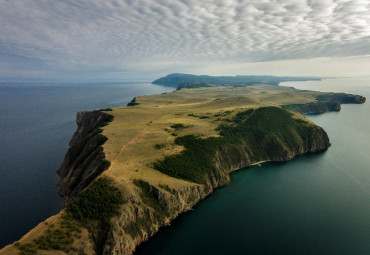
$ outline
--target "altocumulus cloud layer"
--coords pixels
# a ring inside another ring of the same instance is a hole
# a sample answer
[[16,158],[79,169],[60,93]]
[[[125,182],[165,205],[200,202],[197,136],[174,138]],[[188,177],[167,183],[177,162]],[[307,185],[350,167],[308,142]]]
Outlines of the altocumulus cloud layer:
[[97,77],[105,77],[111,75],[121,77],[134,72],[138,73],[163,72],[180,69],[189,70],[191,66],[196,67],[217,63],[242,63],[279,61],[328,57],[340,57],[363,56],[370,54],[370,0],[201,0],[85,0],[62,0],[58,1],[44,0],[0,0],[0,78],[22,76],[29,77],[61,75],[66,74],[87,76],[93,73]]

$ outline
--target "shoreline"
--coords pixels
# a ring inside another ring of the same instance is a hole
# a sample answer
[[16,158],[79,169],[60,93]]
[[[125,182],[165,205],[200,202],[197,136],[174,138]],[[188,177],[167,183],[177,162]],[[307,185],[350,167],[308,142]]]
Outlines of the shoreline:
[[256,162],[250,165],[250,167],[258,165],[262,165],[262,164],[267,162],[271,162],[271,160],[266,160],[262,161]]
[[[104,129],[104,135],[109,138],[117,136],[122,132],[132,131],[123,145],[114,143],[114,139],[109,139],[104,146],[104,151],[112,165],[103,176],[116,176],[115,180],[124,191],[132,191],[126,195],[133,199],[127,201],[122,210],[111,231],[113,237],[120,235],[119,239],[107,240],[115,242],[105,248],[110,251],[120,251],[128,254],[133,251],[138,244],[151,237],[158,229],[178,216],[178,214],[190,209],[204,198],[212,193],[212,190],[230,183],[229,173],[262,164],[269,161],[280,160],[278,156],[271,157],[275,160],[263,160],[247,165],[249,160],[244,160],[242,149],[238,155],[243,157],[227,166],[220,164],[227,161],[227,153],[219,158],[220,162],[219,167],[224,166],[224,170],[213,172],[210,177],[207,189],[196,185],[191,185],[186,181],[152,170],[147,163],[148,155],[158,154],[158,149],[154,146],[166,138],[166,142],[174,140],[178,133],[182,136],[206,130],[214,130],[214,122],[205,119],[210,119],[218,117],[224,109],[228,109],[227,114],[222,113],[223,118],[230,118],[230,99],[240,96],[239,90],[246,90],[255,93],[255,88],[234,88],[224,100],[219,101],[218,89],[213,90],[215,100],[202,102],[204,94],[209,95],[209,90],[199,90],[198,96],[200,102],[204,104],[203,112],[209,111],[211,103],[218,107],[206,118],[201,118],[203,113],[193,114],[193,110],[188,105],[185,109],[179,108],[186,113],[178,117],[178,109],[172,111],[170,116],[168,112],[159,112],[162,114],[153,119],[153,114],[159,114],[155,111],[151,114],[150,110],[159,105],[166,109],[167,105],[164,101],[174,102],[173,94],[159,95],[148,97],[140,97],[139,105],[131,108],[114,108],[113,112],[115,119],[114,123],[107,125]],[[155,198],[160,203],[165,204],[166,208],[175,209],[177,211],[164,217],[164,221],[158,216],[162,211],[148,204],[144,204],[139,209],[139,215],[135,210],[135,200],[142,200],[142,193]],[[170,124],[180,122],[190,124],[189,129],[177,130],[175,136],[168,131]],[[176,92],[176,96],[181,93],[181,100],[193,95],[193,91],[185,90],[181,92]],[[136,226],[134,222],[142,222],[146,223],[151,221],[153,225],[147,230],[140,225]],[[313,95],[298,91],[297,97],[302,97],[310,101]],[[145,185],[145,189],[130,181],[140,178]],[[131,122],[135,124],[127,127],[135,127],[133,130],[122,128],[121,123],[127,125]],[[250,107],[251,102],[249,96],[243,99],[246,107]],[[312,151],[313,147],[300,151],[298,155]],[[242,111],[238,102],[232,109],[236,111]],[[148,144],[148,138],[153,146],[136,146],[142,143]],[[166,117],[166,121],[158,121],[162,115]],[[164,147],[162,155],[170,155]],[[123,157],[134,153],[137,157]],[[324,130],[322,139],[323,147],[325,142]],[[274,95],[275,89],[267,92]],[[183,102],[179,100],[178,107],[182,106]],[[284,160],[291,160],[291,157],[283,157]],[[139,122],[135,118],[141,113]],[[196,100],[197,108],[199,112],[199,102]],[[260,86],[261,90],[266,90],[265,86]],[[86,127],[92,123],[87,120]],[[162,185],[169,183],[170,188]],[[118,161],[122,155],[122,162]],[[81,155],[83,160],[88,159]],[[148,154],[143,154],[139,149]],[[274,109],[279,107],[270,106]],[[140,154],[144,159],[139,158]],[[144,131],[140,133],[142,127]],[[170,142],[168,146],[173,146]],[[120,250],[123,246],[125,250]],[[147,211],[151,212],[145,215]]]

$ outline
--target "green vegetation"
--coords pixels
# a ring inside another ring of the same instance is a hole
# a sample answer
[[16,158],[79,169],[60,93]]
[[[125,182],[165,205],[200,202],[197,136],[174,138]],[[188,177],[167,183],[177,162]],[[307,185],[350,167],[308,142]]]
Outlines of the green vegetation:
[[189,127],[190,126],[185,125],[181,123],[176,123],[172,125],[171,124],[171,128],[175,129],[176,130],[181,130],[181,129]]
[[342,93],[329,93],[327,94],[317,95],[316,98],[319,101],[323,101],[341,103],[339,104],[358,103],[364,103],[366,100],[367,99],[361,96],[354,95]]
[[121,192],[114,186],[112,181],[106,178],[100,178],[83,191],[67,205],[67,211],[62,217],[58,225],[51,224],[45,232],[39,237],[34,239],[32,243],[22,244],[16,244],[19,250],[21,255],[30,255],[37,254],[37,250],[60,250],[69,254],[75,250],[71,247],[75,239],[80,237],[81,232],[80,227],[87,227],[95,244],[95,249],[99,255],[107,237],[110,227],[110,218],[117,214],[120,206],[123,202]]
[[140,104],[136,101],[136,97],[134,97],[131,102],[128,103],[127,106],[133,106],[138,105]]
[[166,157],[163,161],[159,161],[154,163],[154,168],[168,175],[178,178],[200,183],[205,183],[205,174],[210,171],[211,171],[214,165],[213,162],[213,157],[219,144],[219,139],[215,138],[201,139],[196,137],[192,135],[186,135],[188,136],[179,137],[174,140],[176,144],[185,146],[187,149],[180,154]]
[[33,241],[35,245],[36,245],[38,249],[47,250],[53,249],[56,250],[62,250],[68,253],[74,241],[74,238],[78,238],[81,231],[71,218],[62,219],[59,227],[51,226],[46,230],[46,233],[41,236]]
[[154,168],[168,175],[198,183],[206,183],[212,173],[215,166],[215,154],[219,151],[227,151],[229,155],[227,159],[224,159],[225,164],[231,164],[239,161],[247,156],[252,161],[257,161],[268,158],[281,157],[285,157],[288,150],[295,150],[301,142],[306,147],[310,141],[310,134],[312,133],[314,126],[293,118],[291,113],[280,108],[274,107],[261,107],[256,110],[250,109],[235,115],[230,125],[223,125],[219,126],[218,130],[221,136],[203,139],[190,135],[176,138],[174,142],[187,148],[180,154],[168,156],[163,160],[154,163]]
[[[158,195],[158,189],[152,186],[147,182],[140,179],[135,179],[133,182],[137,187],[141,189],[140,198],[141,196],[142,203],[153,209],[152,213],[148,210],[144,210],[144,215],[140,216],[137,216],[136,221],[128,223],[124,228],[126,232],[134,238],[139,237],[143,230],[149,232],[153,225],[153,223],[162,222],[166,216],[170,215],[169,214],[167,206],[164,202],[159,200]],[[169,189],[168,185],[165,185],[165,189]]]
[[152,223],[150,219],[150,215],[146,213],[145,217],[138,217],[135,222],[131,222],[125,226],[125,231],[134,238],[138,237],[142,232],[146,230],[150,230]]
[[113,183],[110,179],[104,178],[99,178],[83,191],[67,205],[67,212],[71,214],[71,217],[79,222],[88,229],[95,246],[95,250],[99,255],[102,251],[111,227],[110,219],[119,213],[120,204],[124,203],[121,192]]
[[172,189],[168,186],[170,185],[164,184],[159,184],[159,188],[160,187],[165,190],[169,192],[172,192]]
[[102,108],[104,109],[95,110],[98,111],[112,111],[112,108]]
[[163,220],[168,214],[168,209],[166,205],[160,201],[158,197],[157,192],[155,192],[155,188],[147,182],[139,179],[135,179],[137,180],[134,180],[134,184],[141,189],[141,193],[140,195],[143,203],[150,207],[154,209],[157,220]]
[[264,84],[274,84],[276,85],[284,81],[293,81],[316,80],[320,80],[316,78],[306,77],[288,77],[266,76],[267,75],[257,76],[253,75],[247,76],[243,75],[231,76],[218,76],[198,75],[186,74],[174,73],[161,78],[156,80],[152,82],[153,84],[178,87],[184,84],[193,84],[191,83],[200,84],[210,84],[226,86],[229,85],[242,85],[244,86],[263,83]]
[[154,145],[155,149],[161,149],[165,147],[167,145],[163,144],[156,144]]
[[79,223],[74,220],[68,212],[62,216],[60,223],[56,227],[54,224],[50,225],[46,231],[40,236],[32,241],[32,243],[21,244],[18,242],[14,245],[20,250],[19,255],[28,255],[37,254],[37,250],[60,250],[68,253],[74,249],[70,246],[73,244],[75,238],[79,238],[81,231],[79,225]]
[[194,83],[184,83],[178,86],[177,89],[177,90],[186,89],[191,89],[205,87],[212,87],[212,85],[205,83],[201,83],[198,82]]
[[[241,123],[254,112],[254,109],[249,109],[246,111],[240,112],[236,114],[236,115],[233,119],[234,122],[237,123]],[[230,112],[231,111],[227,111],[224,113],[229,112],[228,115]]]
[[[233,111],[231,110],[227,110],[223,112],[222,111],[218,113],[213,115],[213,116],[217,118],[216,120],[219,121],[223,120],[221,121],[234,122],[231,119],[227,118],[222,118],[220,117],[225,117],[230,115]],[[248,110],[253,112],[253,109]]]
[[208,119],[211,117],[207,115],[209,114],[208,113],[206,114],[197,115],[197,114],[190,113],[189,115],[188,113],[188,116],[193,117],[198,117],[200,119]]
[[36,255],[38,251],[38,250],[35,244],[31,243],[24,244],[16,243],[15,246],[20,250],[19,255]]
[[315,103],[298,104],[282,105],[281,107],[284,109],[288,110],[305,114],[316,114],[323,113],[329,111],[339,111],[341,108],[340,104],[335,102],[313,102]]
[[122,195],[120,191],[114,186],[112,181],[106,178],[100,178],[83,191],[67,205],[67,211],[70,212],[73,218],[83,223],[92,220],[96,220],[108,222],[111,217],[117,214],[120,206],[123,202]]
[[339,111],[341,108],[340,104],[346,104],[351,103],[360,104],[365,102],[366,98],[361,96],[342,93],[329,93],[325,94],[316,95],[316,102],[312,102],[303,104],[296,104],[282,105],[281,107],[288,110],[298,112],[305,114],[318,114],[323,113],[329,111]]
[[297,112],[301,112],[301,113],[303,112],[303,108],[308,106],[309,105],[314,105],[314,103],[309,103],[307,104],[296,104],[282,105],[281,107],[284,109],[291,111]]

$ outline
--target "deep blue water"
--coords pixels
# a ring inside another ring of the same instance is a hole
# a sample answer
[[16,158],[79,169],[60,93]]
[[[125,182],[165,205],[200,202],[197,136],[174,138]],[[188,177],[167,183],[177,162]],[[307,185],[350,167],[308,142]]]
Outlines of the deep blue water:
[[156,94],[173,90],[173,89],[155,85],[139,83],[135,84],[105,84],[101,85],[95,84],[80,85],[76,84],[53,84],[1,83],[0,88],[0,100],[1,104],[0,111],[0,248],[18,239],[37,224],[52,215],[57,213],[63,207],[63,203],[57,192],[56,186],[58,179],[56,172],[63,159],[68,147],[68,143],[76,129],[75,118],[77,110],[90,110],[125,105],[135,96],[146,94]]
[[[254,254],[258,255],[275,254],[312,254],[359,255],[370,254],[370,156],[369,152],[370,132],[370,105],[368,101],[363,105],[343,105],[341,111],[308,117],[326,130],[333,145],[324,153],[301,156],[287,163],[267,163],[263,165],[241,170],[233,174],[231,184],[216,191],[195,207],[193,211],[187,212],[174,221],[170,227],[165,227],[150,240],[138,248],[136,255],[157,254],[174,254],[178,255],[191,254],[230,254]],[[355,93],[364,95],[370,100],[370,79],[334,79],[312,82],[286,83],[282,85],[306,89]]]
[[[370,105],[367,101],[365,105],[344,105],[341,112],[329,113],[308,117],[326,130],[333,145],[324,153],[303,156],[286,163],[267,163],[262,166],[241,170],[233,174],[231,184],[218,190],[195,207],[193,211],[183,214],[168,227],[164,228],[149,241],[138,248],[136,255],[151,254],[344,254],[370,254],[370,160],[368,147],[370,140]],[[161,93],[172,89],[146,84],[77,85],[65,87],[28,86],[8,88],[1,84],[0,92],[0,247],[17,239],[41,221],[60,210],[63,205],[55,187],[59,179],[55,172],[62,161],[70,139],[76,128],[75,115],[78,110],[89,110],[124,105],[137,95]],[[364,95],[370,100],[370,79],[334,79],[317,82],[283,83],[297,88],[327,91],[347,92]]]

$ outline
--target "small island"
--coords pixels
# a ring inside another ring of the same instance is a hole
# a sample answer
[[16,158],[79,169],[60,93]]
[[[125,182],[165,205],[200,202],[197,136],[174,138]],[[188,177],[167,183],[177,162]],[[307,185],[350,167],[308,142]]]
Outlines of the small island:
[[135,97],[127,106],[77,113],[78,128],[73,137],[63,163],[57,171],[60,177],[59,192],[66,202],[66,208],[38,225],[20,240],[0,250],[0,254],[132,254],[137,246],[152,236],[163,226],[167,225],[180,214],[188,210],[213,192],[213,190],[230,182],[230,173],[266,161],[288,161],[299,155],[323,151],[329,148],[330,142],[325,131],[301,114],[313,114],[340,110],[340,103],[365,103],[365,97],[340,93],[327,93],[282,87],[263,80],[232,84],[216,84],[211,81],[193,80],[175,84],[182,89],[159,95]]

